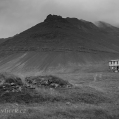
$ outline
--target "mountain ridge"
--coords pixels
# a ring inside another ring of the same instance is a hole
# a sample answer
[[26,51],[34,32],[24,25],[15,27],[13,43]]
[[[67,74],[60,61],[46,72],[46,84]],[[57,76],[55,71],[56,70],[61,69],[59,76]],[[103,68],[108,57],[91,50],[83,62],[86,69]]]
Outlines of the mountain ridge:
[[[79,20],[75,18],[65,18],[67,19],[60,17],[62,16],[52,15],[48,15],[46,19],[42,22],[21,33],[16,36],[15,36],[9,40],[8,40],[2,44],[0,45],[5,47],[6,43],[10,45],[9,43],[11,42],[15,42],[17,41],[13,39],[17,39],[18,45],[21,44],[18,42],[23,42],[24,45],[25,43],[26,42],[30,42],[30,38],[30,37],[35,38],[39,37],[47,39],[47,38],[51,39],[59,37],[68,37],[66,36],[70,34],[69,33],[73,35],[74,33],[75,37],[82,37],[80,38],[85,39],[83,35],[82,34],[90,35],[87,32],[86,34],[87,30],[89,33],[90,31],[94,33],[98,32],[96,31],[101,31],[97,26],[90,22]],[[24,37],[24,41],[22,40],[19,41],[20,37],[24,36],[22,37]],[[29,36],[29,41],[26,41],[25,40],[26,36],[28,38]],[[63,33],[62,30],[65,30]],[[80,25],[80,29],[79,27],[78,25]],[[93,30],[93,31],[90,30],[94,29]],[[27,33],[28,35],[28,36],[26,35]],[[39,31],[38,33],[36,32]],[[35,34],[34,32],[35,30]],[[24,35],[25,33],[25,37]],[[103,35],[102,33],[101,35]],[[81,30],[78,30],[79,29]],[[48,33],[45,33],[46,32]]]

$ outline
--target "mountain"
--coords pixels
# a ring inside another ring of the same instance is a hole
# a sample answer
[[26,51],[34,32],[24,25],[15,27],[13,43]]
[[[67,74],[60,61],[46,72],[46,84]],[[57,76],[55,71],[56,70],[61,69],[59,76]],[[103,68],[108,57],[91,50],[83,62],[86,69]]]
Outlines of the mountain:
[[80,20],[76,18],[62,18],[61,16],[53,15],[49,14],[44,21],[19,34],[18,34],[11,38],[0,44],[0,71],[16,71],[21,72],[40,71],[44,72],[45,71],[60,71],[64,72],[64,71],[68,72],[68,71],[72,72],[75,70],[80,69],[80,66],[95,65],[95,64],[108,63],[108,60],[116,58],[119,58],[119,28],[108,25],[106,23],[100,22],[100,25],[98,26],[88,21],[82,20]]

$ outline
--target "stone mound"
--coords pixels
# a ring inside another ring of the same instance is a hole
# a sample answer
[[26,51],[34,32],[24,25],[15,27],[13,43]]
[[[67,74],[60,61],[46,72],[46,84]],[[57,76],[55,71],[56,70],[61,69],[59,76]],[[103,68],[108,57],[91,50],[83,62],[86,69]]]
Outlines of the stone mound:
[[36,76],[26,77],[25,80],[26,82],[29,86],[32,85],[30,86],[34,85],[38,87],[42,87],[57,88],[67,88],[72,87],[72,83],[71,85],[68,81],[62,79],[55,76],[50,75],[48,76]]
[[11,74],[4,73],[0,74],[0,95],[2,95],[9,92],[21,92],[22,91],[22,87],[23,85],[22,80],[18,77],[12,74]]

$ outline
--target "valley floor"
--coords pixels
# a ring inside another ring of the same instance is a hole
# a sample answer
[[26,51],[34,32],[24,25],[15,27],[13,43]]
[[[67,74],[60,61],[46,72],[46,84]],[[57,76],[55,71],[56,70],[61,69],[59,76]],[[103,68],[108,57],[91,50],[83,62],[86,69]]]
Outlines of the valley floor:
[[[60,90],[49,90],[53,97],[54,96],[61,98],[60,96],[67,96],[66,100],[60,99],[56,101],[48,101],[40,103],[22,104],[14,103],[10,103],[0,104],[0,119],[119,119],[119,73],[107,72],[92,72],[88,73],[84,72],[83,73],[69,74],[57,74],[60,78],[68,80],[70,83],[75,84],[75,88],[72,88]],[[14,111],[17,110],[16,112]]]

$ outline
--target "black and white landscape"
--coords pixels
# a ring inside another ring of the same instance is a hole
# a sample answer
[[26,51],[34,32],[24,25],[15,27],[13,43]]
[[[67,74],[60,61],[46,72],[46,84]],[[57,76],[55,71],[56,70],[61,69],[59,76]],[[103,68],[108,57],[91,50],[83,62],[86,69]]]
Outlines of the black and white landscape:
[[[44,20],[21,32],[7,38],[1,38],[0,41],[0,119],[68,119],[119,119],[119,73],[112,72],[109,68],[109,61],[112,60],[119,59],[119,25],[112,25],[109,21],[105,22],[99,20],[95,23],[91,21],[68,16],[64,17],[59,14],[50,14],[46,15]],[[38,6],[33,1],[32,4]],[[8,2],[7,0],[6,0],[6,7]],[[89,3],[85,0],[84,4],[85,3]],[[0,13],[1,17],[4,14]],[[84,9],[82,6],[81,8],[83,11]],[[28,5],[32,3],[30,1]],[[5,2],[1,2],[2,5]],[[14,4],[9,4],[12,6]],[[3,31],[0,30],[2,34]],[[61,6],[62,0],[60,4]],[[15,11],[12,13],[16,13]],[[24,5],[23,8],[24,11]]]

